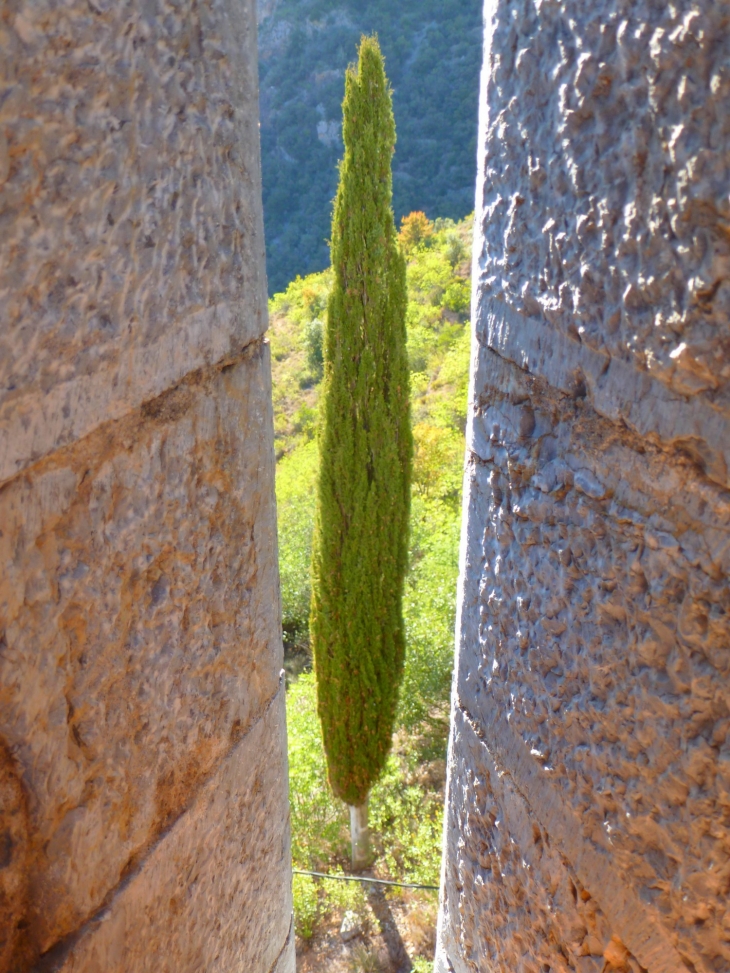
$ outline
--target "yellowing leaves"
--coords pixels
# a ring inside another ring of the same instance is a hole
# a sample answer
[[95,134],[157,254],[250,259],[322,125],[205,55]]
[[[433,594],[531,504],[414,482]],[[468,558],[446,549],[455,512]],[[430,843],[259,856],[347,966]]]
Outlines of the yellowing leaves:
[[457,430],[433,425],[427,422],[419,422],[413,429],[415,451],[414,456],[413,487],[424,496],[443,499],[458,496],[461,479],[461,466],[464,450],[464,438]]
[[402,217],[401,228],[398,235],[399,242],[406,256],[410,255],[413,250],[420,245],[425,244],[433,237],[434,227],[423,212],[417,211]]

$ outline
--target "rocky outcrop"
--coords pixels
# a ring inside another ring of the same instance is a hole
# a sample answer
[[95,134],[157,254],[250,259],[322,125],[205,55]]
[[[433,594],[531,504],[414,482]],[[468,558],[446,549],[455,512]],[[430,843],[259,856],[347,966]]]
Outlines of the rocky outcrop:
[[0,30],[0,293],[4,313],[0,345],[0,897],[0,970],[139,971],[293,971],[284,706],[273,484],[273,442],[258,138],[255,7],[253,2],[49,2],[11,3]]
[[727,194],[730,141],[728,15],[723,5],[687,0],[672,5],[637,2],[515,4],[487,2],[475,250],[474,343],[458,629],[437,970],[442,971],[716,973],[730,966],[730,594],[729,389],[730,367],[730,210]]

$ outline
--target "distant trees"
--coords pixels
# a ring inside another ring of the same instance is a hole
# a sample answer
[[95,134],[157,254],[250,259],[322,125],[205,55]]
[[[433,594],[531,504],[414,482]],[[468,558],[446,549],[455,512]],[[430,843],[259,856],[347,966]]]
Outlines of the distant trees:
[[398,122],[398,151],[394,161],[394,207],[396,220],[413,209],[423,209],[430,215],[460,219],[473,209],[479,80],[482,58],[482,0],[372,0],[280,0],[259,24],[261,102],[261,139],[268,278],[272,295],[286,288],[296,275],[322,270],[329,262],[330,202],[336,191],[337,177],[334,162],[341,156],[341,145],[317,136],[319,123],[341,123],[342,75],[360,36],[377,30],[394,92],[394,109]]
[[417,246],[428,241],[433,235],[433,224],[422,211],[415,211],[403,217],[398,238],[405,253],[409,253]]
[[405,653],[402,598],[407,561],[407,542],[413,445],[410,425],[409,384],[405,321],[407,298],[404,259],[398,247],[392,209],[391,163],[395,140],[391,95],[377,38],[362,38],[357,66],[347,70],[343,108],[344,155],[333,215],[331,253],[333,280],[325,331],[319,474],[312,565],[311,633],[321,724],[331,787],[350,807],[354,867],[361,866],[368,857],[367,797],[384,767],[390,747]]

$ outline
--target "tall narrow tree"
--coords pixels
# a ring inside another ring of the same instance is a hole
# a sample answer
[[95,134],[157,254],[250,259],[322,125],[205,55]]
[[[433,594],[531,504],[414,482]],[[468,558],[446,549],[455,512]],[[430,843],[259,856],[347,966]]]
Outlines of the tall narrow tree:
[[391,96],[377,37],[361,39],[358,65],[347,70],[343,108],[344,155],[333,215],[331,254],[334,281],[328,309],[324,349],[324,374],[320,437],[320,465],[312,567],[311,631],[320,715],[331,787],[350,807],[354,867],[362,865],[369,855],[367,795],[383,769],[390,749],[405,650],[402,598],[406,566],[412,456],[405,318],[406,308],[405,262],[398,246],[393,216],[391,162],[396,138]]

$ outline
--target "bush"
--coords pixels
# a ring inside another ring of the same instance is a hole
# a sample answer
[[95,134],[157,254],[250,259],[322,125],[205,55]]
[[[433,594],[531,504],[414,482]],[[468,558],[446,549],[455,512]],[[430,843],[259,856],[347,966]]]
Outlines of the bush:
[[370,799],[370,826],[379,847],[379,857],[386,867],[387,873],[404,881],[439,886],[443,819],[442,795],[438,794],[424,794],[423,788],[414,783],[404,787],[404,778],[409,777],[418,756],[416,750],[406,754],[391,754],[382,777],[374,787]]
[[[346,912],[354,912],[361,921],[366,920],[368,913],[367,899],[364,885],[360,883],[329,880],[326,884],[327,900],[329,907]],[[342,874],[339,869],[330,870],[330,874]]]
[[433,224],[422,211],[417,211],[404,216],[401,221],[401,226],[398,236],[401,247],[405,253],[409,254],[420,245],[427,245],[434,233]]
[[383,964],[380,957],[363,944],[358,944],[353,951],[348,964],[348,969],[349,973],[385,973],[386,968]]
[[334,797],[328,784],[326,762],[323,749],[320,722],[317,714],[316,691],[313,673],[305,673],[290,687],[287,698],[287,727],[289,742],[289,773],[292,838],[292,856],[295,867],[312,870],[322,870],[339,861],[346,861],[348,853],[348,822],[346,805]]
[[296,933],[304,939],[311,939],[320,913],[318,888],[313,879],[309,876],[293,875],[293,902]]
[[276,486],[279,548],[279,564],[282,604],[282,623],[287,646],[299,650],[308,648],[308,627],[310,592],[310,567],[314,509],[314,488],[317,460],[316,442],[310,441],[298,447],[278,462],[276,472]]
[[399,707],[399,724],[409,729],[428,718],[431,713],[444,710],[448,704],[454,648],[454,628],[460,518],[459,505],[429,500],[417,495],[413,498],[411,525],[411,567],[406,583],[404,602],[404,617],[406,625],[406,663]]
[[446,238],[446,254],[450,264],[454,267],[464,258],[465,252],[465,246],[458,234],[454,232],[449,232]]
[[323,371],[323,344],[324,326],[323,321],[319,318],[315,318],[305,323],[304,338],[304,342],[306,350],[306,358],[307,364],[317,381],[321,379]]

